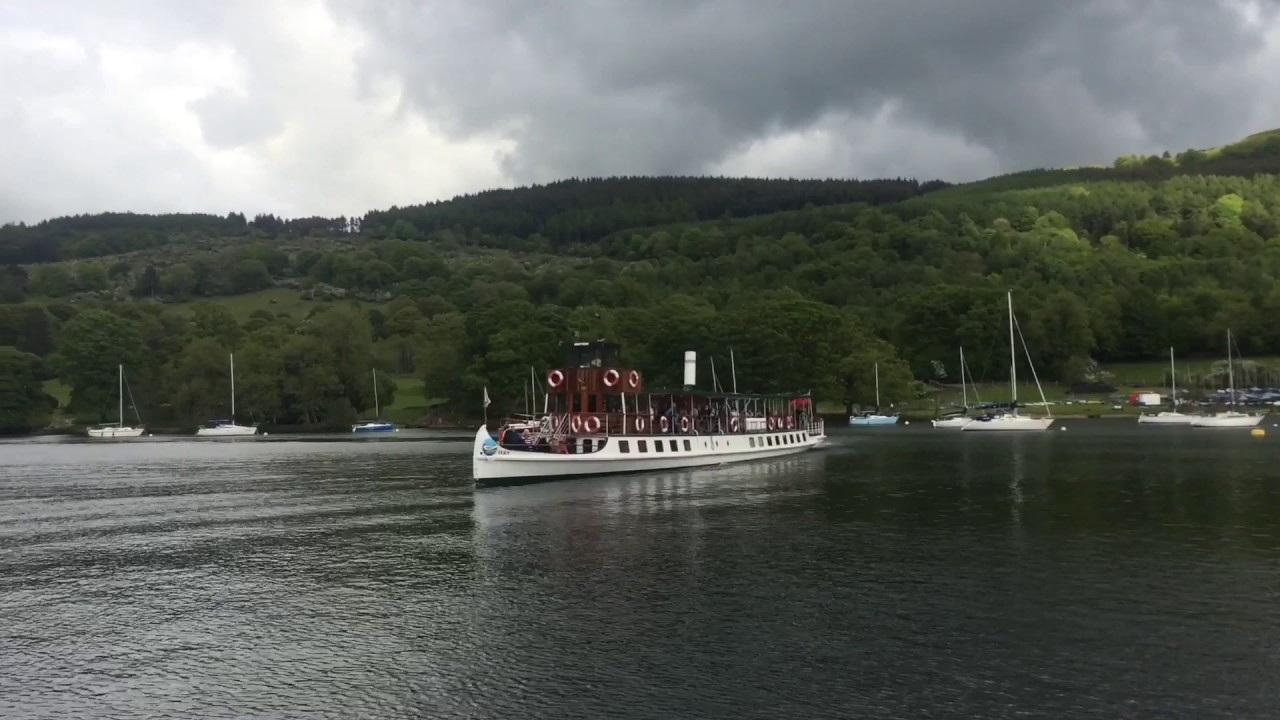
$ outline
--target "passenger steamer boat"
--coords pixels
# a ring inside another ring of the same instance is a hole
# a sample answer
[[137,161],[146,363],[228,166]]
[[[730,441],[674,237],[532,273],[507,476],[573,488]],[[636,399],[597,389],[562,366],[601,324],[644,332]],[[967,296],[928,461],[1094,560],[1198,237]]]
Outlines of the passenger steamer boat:
[[685,352],[684,388],[675,390],[647,389],[640,371],[620,366],[618,344],[600,341],[569,346],[565,367],[549,371],[546,377],[547,390],[541,415],[509,418],[493,436],[484,425],[475,434],[472,460],[474,481],[478,486],[516,481],[707,466],[790,455],[812,449],[826,441],[824,423],[815,417],[809,394],[756,395],[695,390],[696,354]]

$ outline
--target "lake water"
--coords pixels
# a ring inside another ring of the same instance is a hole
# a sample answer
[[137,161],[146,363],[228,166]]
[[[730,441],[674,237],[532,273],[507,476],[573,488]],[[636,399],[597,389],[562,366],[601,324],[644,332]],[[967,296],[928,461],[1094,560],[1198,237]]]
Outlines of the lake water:
[[1117,421],[1085,421],[1056,432],[1001,436],[901,427],[839,432],[827,450],[788,459],[710,469],[472,491],[467,440],[364,439],[203,442],[173,440],[110,444],[60,440],[0,443],[0,718],[345,718],[476,717],[499,718],[1277,718],[1280,713],[1280,428],[1257,440],[1244,431],[1143,428]]

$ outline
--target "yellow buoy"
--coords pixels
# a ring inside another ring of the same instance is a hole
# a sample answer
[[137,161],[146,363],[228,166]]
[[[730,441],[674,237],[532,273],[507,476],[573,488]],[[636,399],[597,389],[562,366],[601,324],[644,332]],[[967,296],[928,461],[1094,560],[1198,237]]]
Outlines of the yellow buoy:
[[1265,437],[1265,430],[1261,428],[1255,428],[1251,431],[1251,435],[1258,438]]

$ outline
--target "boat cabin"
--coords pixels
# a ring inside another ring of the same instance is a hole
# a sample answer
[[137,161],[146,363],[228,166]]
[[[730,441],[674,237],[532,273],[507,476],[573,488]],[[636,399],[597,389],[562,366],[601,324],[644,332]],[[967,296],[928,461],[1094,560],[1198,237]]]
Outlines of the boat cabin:
[[528,420],[507,422],[499,432],[498,443],[503,447],[573,452],[563,448],[582,447],[581,438],[624,436],[739,434],[781,432],[806,428],[813,418],[812,402],[807,394],[764,395],[695,390],[696,360],[693,353],[686,353],[684,387],[679,389],[650,389],[640,371],[623,363],[619,344],[602,340],[572,343],[565,350],[563,366],[547,372],[543,412]]

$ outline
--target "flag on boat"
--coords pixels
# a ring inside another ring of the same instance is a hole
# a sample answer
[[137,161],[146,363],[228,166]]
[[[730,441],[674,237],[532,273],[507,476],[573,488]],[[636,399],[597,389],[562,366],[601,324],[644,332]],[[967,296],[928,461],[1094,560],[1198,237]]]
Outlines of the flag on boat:
[[483,404],[486,409],[491,403],[491,401],[487,389],[485,385],[483,393]]

